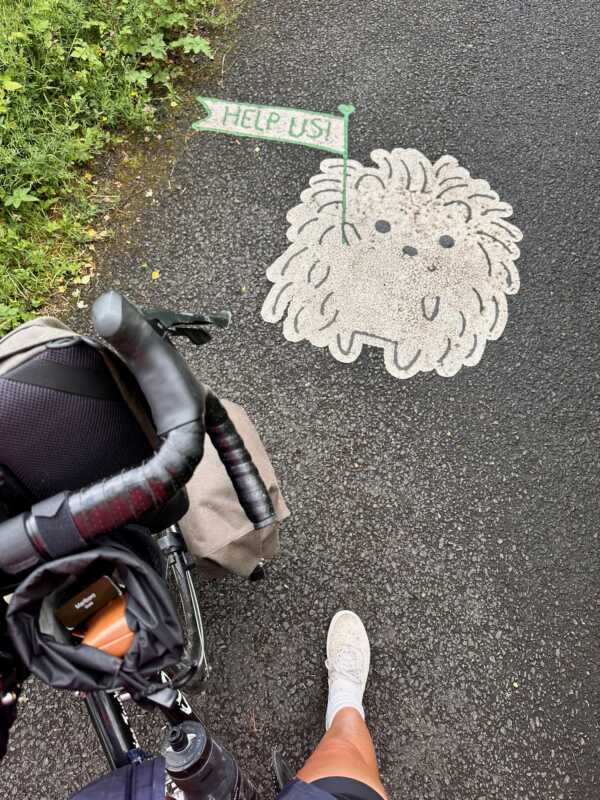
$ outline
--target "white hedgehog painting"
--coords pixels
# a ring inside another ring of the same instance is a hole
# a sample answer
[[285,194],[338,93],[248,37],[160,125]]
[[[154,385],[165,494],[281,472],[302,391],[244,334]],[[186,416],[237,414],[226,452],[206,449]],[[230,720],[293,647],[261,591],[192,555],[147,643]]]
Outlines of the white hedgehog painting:
[[514,262],[518,259],[521,231],[507,220],[513,211],[484,180],[475,179],[448,154],[433,164],[415,149],[376,150],[370,155],[376,167],[369,167],[350,159],[347,166],[347,221],[341,225],[343,159],[324,159],[320,173],[310,179],[310,185],[301,195],[301,203],[288,213],[290,246],[269,268],[266,275],[273,285],[262,307],[263,320],[274,323],[284,318],[283,335],[293,343],[305,339],[318,347],[326,347],[339,362],[356,361],[365,344],[383,348],[385,366],[394,377],[405,378],[434,369],[441,376],[454,376],[462,366],[477,365],[488,341],[500,338],[508,319],[506,296],[519,292],[519,276]]

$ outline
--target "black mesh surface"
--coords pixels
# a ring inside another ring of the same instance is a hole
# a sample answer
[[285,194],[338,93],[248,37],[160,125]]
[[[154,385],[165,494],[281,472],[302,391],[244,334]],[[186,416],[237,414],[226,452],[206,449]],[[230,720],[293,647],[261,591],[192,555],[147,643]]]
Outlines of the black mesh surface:
[[106,373],[106,366],[103,359],[95,348],[84,343],[78,343],[70,346],[60,347],[50,347],[37,357],[43,360],[87,370],[98,372]]
[[[151,453],[151,449],[135,418],[123,400],[102,400],[47,388],[19,383],[0,378],[0,459],[38,500],[63,490],[74,490],[139,463]],[[108,371],[100,354],[90,345],[79,343],[73,346],[49,349],[35,357],[92,372]]]

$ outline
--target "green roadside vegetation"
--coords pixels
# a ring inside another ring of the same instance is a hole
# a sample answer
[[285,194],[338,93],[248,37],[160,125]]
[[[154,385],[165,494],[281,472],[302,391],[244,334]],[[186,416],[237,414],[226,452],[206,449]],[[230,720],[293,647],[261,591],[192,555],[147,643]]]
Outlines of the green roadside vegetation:
[[212,59],[211,39],[215,31],[231,22],[233,14],[226,0],[7,0],[0,4],[0,336],[32,316],[55,291],[64,291],[70,280],[85,274],[90,258],[87,246],[97,235],[90,222],[106,208],[106,199],[95,197],[92,174],[84,167],[108,145],[117,142],[122,131],[151,130],[161,105],[177,102],[176,85],[190,60]]

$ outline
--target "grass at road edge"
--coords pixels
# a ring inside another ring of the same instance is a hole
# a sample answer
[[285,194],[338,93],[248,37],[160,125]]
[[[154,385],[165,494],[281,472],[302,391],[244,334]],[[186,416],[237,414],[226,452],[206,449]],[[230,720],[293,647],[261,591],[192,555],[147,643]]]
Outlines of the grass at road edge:
[[85,282],[94,255],[90,247],[99,235],[92,226],[92,220],[112,205],[115,198],[99,195],[85,166],[107,146],[119,142],[122,131],[154,129],[159,108],[177,102],[176,85],[190,61],[211,59],[213,34],[231,22],[236,14],[227,0],[25,0],[0,7],[0,336],[35,314],[53,293],[65,292],[70,280]]

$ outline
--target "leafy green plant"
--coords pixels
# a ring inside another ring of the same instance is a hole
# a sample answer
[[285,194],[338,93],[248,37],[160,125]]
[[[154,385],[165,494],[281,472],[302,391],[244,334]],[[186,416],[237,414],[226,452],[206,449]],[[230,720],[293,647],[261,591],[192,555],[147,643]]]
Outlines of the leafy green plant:
[[84,260],[79,245],[86,239],[82,232],[98,208],[90,194],[89,184],[81,176],[80,166],[94,157],[124,128],[147,128],[153,124],[157,106],[162,98],[173,99],[173,81],[182,73],[182,58],[213,58],[207,30],[232,18],[225,0],[25,0],[0,4],[0,335],[30,316],[65,278],[78,272]]

